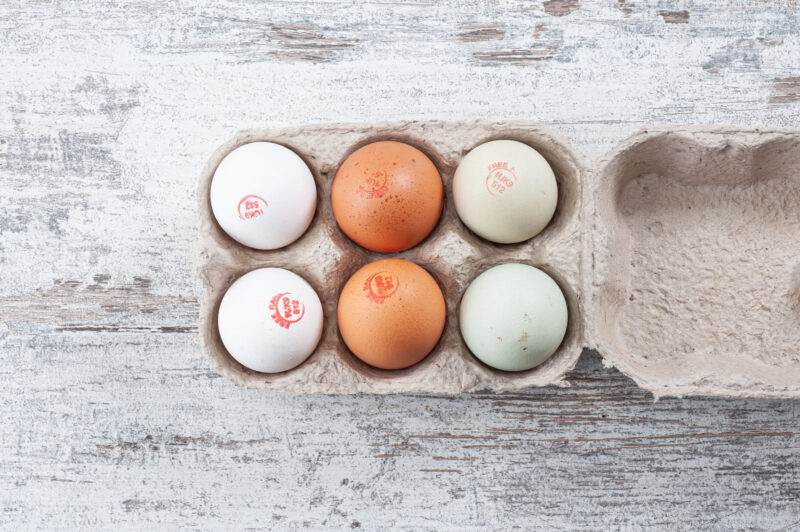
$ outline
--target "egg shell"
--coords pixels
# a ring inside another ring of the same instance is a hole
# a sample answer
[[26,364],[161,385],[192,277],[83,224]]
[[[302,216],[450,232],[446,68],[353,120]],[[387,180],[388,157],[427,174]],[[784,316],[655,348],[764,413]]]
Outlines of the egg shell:
[[472,353],[484,363],[494,368],[507,371],[524,371],[542,364],[558,349],[566,333],[568,321],[567,303],[558,284],[545,272],[529,265],[510,263],[493,267],[479,275],[469,286],[465,292],[460,305],[460,330],[465,342]]
[[446,304],[440,288],[435,279],[423,268],[411,262],[400,259],[383,259],[366,265],[353,274],[344,287],[339,299],[337,312],[339,328],[344,342],[359,359],[374,367],[391,370],[409,367],[419,362],[431,352],[437,343],[444,329],[446,313]]
[[286,371],[300,365],[312,354],[320,340],[323,328],[323,309],[317,293],[302,277],[290,271],[279,268],[262,268],[247,273],[235,281],[228,289],[221,301],[217,321],[221,339],[229,354],[242,365],[257,372],[274,373]]
[[281,248],[295,241],[306,231],[314,216],[317,198],[316,186],[311,171],[303,160],[291,150],[279,144],[268,142],[253,142],[241,146],[229,153],[220,163],[215,171],[210,188],[210,203],[215,218],[224,232],[241,244],[257,249],[267,250]]
[[379,252],[393,252],[407,249],[421,242],[435,227],[441,215],[444,195],[441,177],[436,167],[427,155],[413,146],[398,141],[380,141],[363,146],[347,157],[338,170],[332,186],[331,198],[334,215],[339,226],[346,235],[360,246]]
[[495,140],[480,145],[470,151],[462,160],[456,170],[453,180],[453,197],[458,216],[471,231],[488,240],[504,244],[521,242],[532,238],[547,226],[555,211],[558,197],[558,188],[554,173],[547,160],[531,147],[521,142],[509,140]]

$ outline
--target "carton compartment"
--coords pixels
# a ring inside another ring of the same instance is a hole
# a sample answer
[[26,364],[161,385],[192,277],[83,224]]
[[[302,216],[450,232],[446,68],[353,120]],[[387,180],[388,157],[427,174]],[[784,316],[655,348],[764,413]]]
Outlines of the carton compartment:
[[[566,144],[546,130],[525,122],[492,123],[403,122],[377,125],[335,124],[272,131],[264,130],[242,132],[218,149],[204,169],[198,188],[200,231],[193,247],[193,262],[196,274],[203,279],[205,288],[201,306],[200,333],[204,351],[217,371],[239,385],[262,389],[275,389],[301,393],[333,393],[426,391],[452,393],[470,389],[508,390],[558,382],[577,362],[583,343],[583,307],[577,291],[581,284],[581,165]],[[406,142],[424,151],[438,167],[444,183],[445,201],[442,216],[432,233],[421,244],[400,253],[375,253],[360,247],[343,234],[334,220],[329,194],[336,170],[349,153],[369,142],[388,139]],[[433,352],[417,364],[404,370],[390,371],[376,369],[360,361],[347,348],[340,336],[335,316],[339,293],[351,274],[370,261],[395,257],[418,263],[432,274],[442,289],[447,305],[446,329]],[[461,296],[470,282],[489,267],[508,262],[521,262],[536,266],[550,273],[565,293],[570,313],[567,335],[559,349],[548,361],[534,369],[518,373],[499,372],[484,365],[468,351],[459,333],[458,312]],[[318,207],[311,227],[298,241],[280,250],[261,251],[243,247],[224,234],[215,221],[207,198],[212,176],[221,159],[238,145],[260,140],[278,142],[296,151],[309,164],[318,186]],[[261,374],[242,367],[225,351],[216,328],[217,308],[228,286],[245,271],[268,266],[283,267],[301,275],[316,289],[324,306],[325,322],[322,341],[308,360],[293,370],[278,374]],[[485,141],[501,138],[519,140],[537,149],[552,166],[560,189],[556,213],[548,228],[531,240],[515,245],[499,245],[481,239],[469,231],[456,216],[450,185],[456,166],[469,150]]]
[[598,301],[591,318],[600,317],[598,332],[601,349],[611,361],[657,394],[768,395],[794,395],[800,390],[800,143],[789,135],[727,132],[661,132],[643,133],[626,144],[610,160],[600,179],[599,208],[606,238],[595,243],[595,254],[608,254],[598,274],[601,279]]

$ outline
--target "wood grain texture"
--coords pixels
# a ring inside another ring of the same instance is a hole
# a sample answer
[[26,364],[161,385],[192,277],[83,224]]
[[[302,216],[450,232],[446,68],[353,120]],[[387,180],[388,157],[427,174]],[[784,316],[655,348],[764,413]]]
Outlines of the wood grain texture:
[[211,371],[200,351],[196,328],[200,287],[188,267],[189,246],[196,229],[194,192],[199,171],[214,149],[238,130],[322,122],[470,118],[536,120],[561,132],[590,161],[641,126],[658,123],[793,127],[800,123],[800,16],[796,0],[705,2],[617,0],[477,2],[229,1],[162,2],[137,0],[120,4],[86,1],[0,2],[0,356],[0,528],[5,529],[380,529],[433,530],[532,529],[800,530],[800,401],[666,399],[656,402],[589,352],[568,379],[572,387],[535,389],[512,395],[306,397],[240,390]]

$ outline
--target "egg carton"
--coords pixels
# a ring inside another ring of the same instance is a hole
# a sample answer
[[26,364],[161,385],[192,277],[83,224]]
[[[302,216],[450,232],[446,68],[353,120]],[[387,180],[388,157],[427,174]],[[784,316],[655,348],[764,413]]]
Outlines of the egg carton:
[[[532,122],[417,122],[372,124],[325,124],[286,129],[242,131],[219,148],[205,165],[198,186],[200,228],[192,250],[193,271],[204,283],[199,325],[202,347],[215,370],[243,387],[299,393],[385,393],[419,391],[451,393],[472,390],[508,391],[534,386],[565,385],[564,376],[575,365],[584,346],[598,350],[609,363],[658,396],[695,394],[725,396],[800,397],[800,131],[746,131],[724,128],[650,128],[637,133],[587,167],[562,137]],[[422,243],[404,252],[385,254],[362,249],[347,238],[335,223],[330,201],[331,182],[341,162],[360,146],[379,140],[400,140],[420,148],[436,163],[445,185],[445,205],[437,226]],[[439,282],[447,303],[446,329],[432,353],[421,362],[404,370],[386,371],[367,366],[349,351],[338,332],[336,310],[339,293],[350,276],[364,264],[386,257],[401,257],[425,267]],[[570,313],[566,337],[552,357],[536,368],[516,374],[484,366],[466,347],[457,328],[460,297],[473,279],[490,267],[510,262],[528,263],[549,273],[563,289]],[[236,147],[254,141],[274,141],[293,149],[312,169],[318,188],[318,207],[310,228],[300,239],[283,249],[268,251],[250,249],[229,238],[216,223],[210,207],[209,188],[217,164]],[[307,361],[292,370],[277,374],[261,374],[243,367],[226,352],[217,329],[217,311],[226,289],[242,274],[260,267],[283,267],[301,275],[318,291],[326,315],[321,343]],[[560,189],[556,212],[548,228],[527,242],[509,245],[494,244],[472,234],[457,218],[450,187],[455,167],[471,148],[493,139],[516,139],[538,150],[553,168]]]

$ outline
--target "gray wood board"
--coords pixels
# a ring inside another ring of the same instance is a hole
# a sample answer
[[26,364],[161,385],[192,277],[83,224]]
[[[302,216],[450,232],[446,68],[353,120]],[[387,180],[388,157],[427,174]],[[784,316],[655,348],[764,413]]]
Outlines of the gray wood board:
[[248,2],[159,2],[143,0],[116,5],[97,2],[0,2],[0,405],[0,529],[330,528],[476,530],[490,528],[800,530],[800,401],[651,398],[589,351],[568,378],[572,387],[534,389],[507,395],[296,396],[239,389],[212,371],[200,350],[196,326],[201,288],[188,267],[189,246],[197,230],[194,193],[199,172],[214,149],[242,129],[338,121],[532,119],[563,133],[587,162],[607,151],[631,132],[651,124],[725,124],[744,127],[796,127],[800,122],[800,8],[796,1],[675,2],[549,0],[544,2]]

